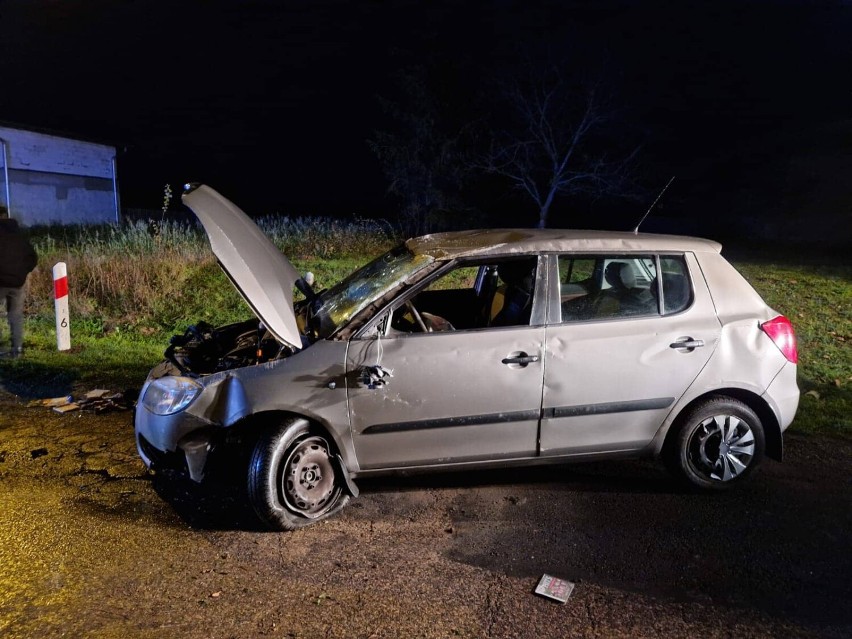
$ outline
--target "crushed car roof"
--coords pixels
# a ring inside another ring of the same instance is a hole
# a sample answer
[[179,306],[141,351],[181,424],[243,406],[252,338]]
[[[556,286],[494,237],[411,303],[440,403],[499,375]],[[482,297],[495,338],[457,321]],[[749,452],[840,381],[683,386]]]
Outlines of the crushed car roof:
[[720,253],[722,246],[714,241],[695,237],[625,232],[549,229],[493,229],[438,233],[410,239],[405,244],[413,253],[429,255],[437,259],[539,252],[636,252],[640,251],[703,252]]

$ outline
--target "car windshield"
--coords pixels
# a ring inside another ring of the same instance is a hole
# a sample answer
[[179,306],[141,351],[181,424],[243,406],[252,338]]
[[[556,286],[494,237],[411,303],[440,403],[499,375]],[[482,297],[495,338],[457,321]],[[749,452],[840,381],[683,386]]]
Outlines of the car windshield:
[[412,253],[405,245],[400,245],[377,258],[354,272],[339,283],[320,294],[314,308],[310,322],[319,338],[329,337],[342,326],[374,300],[381,297],[421,269],[434,261],[432,256]]

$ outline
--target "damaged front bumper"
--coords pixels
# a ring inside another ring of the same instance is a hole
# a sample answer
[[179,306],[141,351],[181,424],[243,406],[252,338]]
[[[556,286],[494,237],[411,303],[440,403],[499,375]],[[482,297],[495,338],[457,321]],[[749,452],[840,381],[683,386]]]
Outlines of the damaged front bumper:
[[216,435],[248,414],[248,401],[241,383],[231,372],[224,372],[207,377],[203,381],[197,380],[201,387],[186,406],[169,414],[165,414],[156,406],[152,409],[146,400],[146,394],[151,386],[157,384],[159,378],[152,374],[141,391],[135,414],[135,426],[137,449],[145,465],[153,470],[164,469],[186,470],[193,481],[200,482],[204,477],[208,455],[213,448]]
[[213,446],[214,432],[211,426],[200,419],[186,413],[181,413],[165,416],[154,414],[140,404],[136,407],[135,422],[136,441],[138,453],[147,467],[155,471],[164,469],[185,470],[193,481],[202,482],[208,455]]

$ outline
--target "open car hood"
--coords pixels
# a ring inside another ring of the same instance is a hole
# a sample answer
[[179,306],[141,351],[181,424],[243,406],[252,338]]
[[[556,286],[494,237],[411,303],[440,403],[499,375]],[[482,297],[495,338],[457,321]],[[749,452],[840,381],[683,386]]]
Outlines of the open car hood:
[[293,305],[293,288],[300,277],[299,273],[271,241],[241,209],[214,190],[204,185],[190,186],[182,197],[182,201],[193,211],[205,229],[212,249],[222,267],[242,296],[270,332],[281,342],[297,349],[302,346]]

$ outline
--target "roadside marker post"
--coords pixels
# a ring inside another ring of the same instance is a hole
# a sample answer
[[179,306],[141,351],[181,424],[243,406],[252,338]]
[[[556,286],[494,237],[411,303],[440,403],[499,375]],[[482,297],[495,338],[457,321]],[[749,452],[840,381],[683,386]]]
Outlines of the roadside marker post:
[[62,351],[71,349],[70,328],[68,298],[68,285],[66,264],[63,262],[59,262],[53,268],[57,345],[57,350]]

